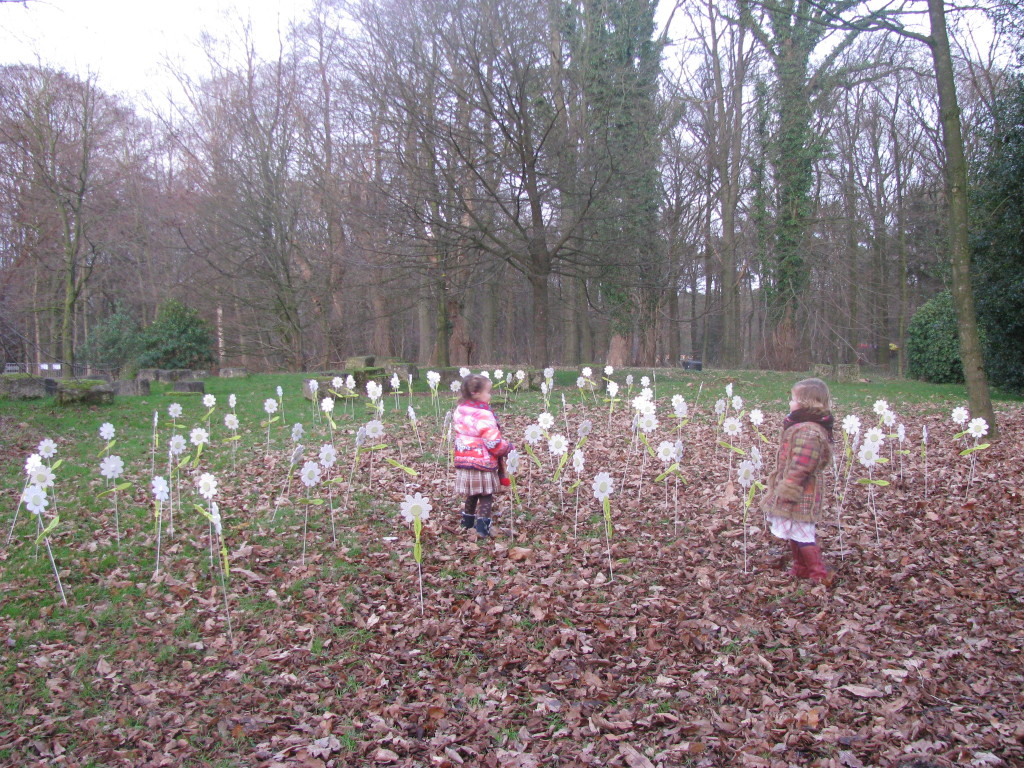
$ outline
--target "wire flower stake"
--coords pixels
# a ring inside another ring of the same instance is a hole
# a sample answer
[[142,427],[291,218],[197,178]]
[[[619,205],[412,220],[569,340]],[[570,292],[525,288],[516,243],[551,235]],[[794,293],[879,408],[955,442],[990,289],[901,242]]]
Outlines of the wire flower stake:
[[163,502],[169,499],[170,490],[167,481],[161,476],[154,476],[151,482],[151,487],[153,496],[156,503],[156,513],[155,511],[157,534],[157,542],[155,567],[153,579],[158,578],[160,569],[162,530],[162,510]]
[[52,552],[49,536],[56,528],[60,520],[59,515],[55,515],[48,525],[44,525],[42,516],[48,503],[46,489],[37,485],[30,485],[23,493],[21,498],[25,505],[27,510],[35,515],[37,519],[37,526],[40,531],[36,539],[37,547],[40,542],[44,542],[51,564],[62,603],[66,608],[68,604]]
[[970,472],[965,493],[965,500],[969,497],[970,489],[975,472],[977,452],[991,447],[989,443],[979,443],[980,439],[988,433],[989,429],[987,422],[984,418],[979,417],[971,420],[966,430],[955,437],[968,434],[974,439],[974,445],[959,452],[961,456],[969,455],[971,459]]
[[308,525],[309,505],[323,505],[323,499],[311,497],[312,489],[321,481],[321,467],[317,462],[307,461],[300,472],[300,479],[307,490],[307,497],[299,500],[304,504],[305,510],[303,527],[302,546],[301,565],[305,566],[305,559]]
[[336,481],[329,478],[330,473],[337,460],[338,455],[336,450],[332,444],[324,444],[319,451],[319,462],[328,480],[326,482],[329,494],[329,505],[332,533],[332,540],[335,548],[337,545],[335,514],[333,503],[333,487]]
[[887,480],[872,478],[874,465],[889,462],[885,457],[880,456],[880,450],[883,439],[880,429],[874,428],[865,433],[865,441],[858,454],[858,460],[860,464],[868,469],[868,478],[858,478],[857,483],[868,487],[869,502],[873,517],[876,536],[876,545],[880,546],[880,538],[877,512],[874,495],[874,490],[876,486],[884,487],[890,485]]
[[516,506],[522,507],[522,503],[518,491],[518,484],[516,480],[516,475],[519,469],[521,460],[521,456],[517,449],[512,449],[506,457],[506,474],[510,481],[510,487],[514,504],[510,504],[509,516],[510,534],[511,539],[515,539],[515,518],[514,514]]
[[271,518],[271,522],[276,521],[276,516],[282,503],[290,493],[290,485],[297,466],[302,457],[303,447],[301,444],[296,444],[293,449],[289,459],[289,467],[286,482],[286,488],[283,495],[279,496],[276,501],[273,514]]
[[737,469],[737,481],[745,491],[742,522],[743,528],[743,543],[744,573],[748,572],[748,545],[747,541],[748,531],[748,514],[755,494],[765,486],[756,479],[757,468],[754,462],[748,459],[741,462]]
[[585,463],[585,457],[583,451],[578,448],[573,451],[572,460],[573,469],[576,474],[576,481],[567,489],[571,492],[575,491],[574,535],[574,541],[577,540],[578,532],[579,506],[580,487],[582,482],[581,476]]
[[413,527],[414,539],[413,557],[417,565],[421,617],[424,613],[423,581],[422,572],[422,548],[421,541],[422,523],[429,518],[432,507],[429,498],[423,496],[418,492],[414,495],[406,495],[404,501],[401,505],[401,514],[406,523],[411,523]]
[[613,571],[610,540],[613,532],[610,503],[610,496],[614,490],[613,480],[608,472],[597,473],[592,485],[595,499],[602,502],[607,557],[609,570],[609,582],[614,578]]
[[153,418],[153,428],[152,432],[150,456],[151,460],[150,474],[152,475],[155,471],[155,457],[158,449],[159,439],[158,424],[159,426],[159,411],[154,409]]
[[205,472],[200,478],[199,485],[199,494],[208,501],[209,511],[201,505],[194,503],[194,509],[207,519],[210,525],[211,547],[212,552],[216,541],[221,556],[217,558],[223,597],[229,642],[234,648],[234,642],[227,585],[229,573],[229,564],[228,553],[223,535],[222,520],[218,505],[213,499],[217,492],[217,484],[216,477]]
[[282,416],[275,415],[279,407],[278,401],[272,398],[267,398],[264,402],[264,409],[268,417],[266,421],[261,424],[266,427],[267,431],[266,458],[269,458],[270,448],[270,433],[271,425],[279,420]]
[[843,543],[843,520],[842,516],[850,479],[854,465],[853,460],[854,454],[857,450],[860,438],[861,428],[861,421],[856,415],[850,414],[845,417],[842,423],[844,448],[843,453],[845,460],[845,474],[842,484],[838,483],[839,476],[843,471],[843,464],[839,465],[837,472],[837,482],[835,483],[834,496],[837,500],[836,507],[837,524],[839,533],[839,549],[841,558],[845,560],[845,549]]
[[106,480],[108,485],[112,480],[116,484],[97,495],[97,500],[109,494],[113,494],[115,517],[115,528],[118,551],[120,551],[121,541],[119,522],[118,495],[120,491],[132,487],[129,482],[120,483],[116,482],[123,472],[124,468],[124,463],[120,456],[114,455],[107,455],[100,464],[100,473]]

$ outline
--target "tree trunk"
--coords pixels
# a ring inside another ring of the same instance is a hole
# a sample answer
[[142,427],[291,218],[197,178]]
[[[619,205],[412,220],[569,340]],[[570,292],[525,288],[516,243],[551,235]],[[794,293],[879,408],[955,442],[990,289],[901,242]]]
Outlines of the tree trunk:
[[536,368],[542,368],[548,365],[550,361],[549,352],[548,322],[549,312],[548,275],[533,273],[528,275],[528,280],[530,284],[533,310],[532,346],[530,356],[530,362]]
[[950,52],[943,0],[928,0],[933,62],[937,81],[943,146],[945,151],[944,166],[949,213],[949,229],[952,276],[952,293],[958,319],[960,348],[971,414],[988,421],[991,439],[998,439],[998,430],[989,393],[975,311],[970,271],[967,169],[953,66]]

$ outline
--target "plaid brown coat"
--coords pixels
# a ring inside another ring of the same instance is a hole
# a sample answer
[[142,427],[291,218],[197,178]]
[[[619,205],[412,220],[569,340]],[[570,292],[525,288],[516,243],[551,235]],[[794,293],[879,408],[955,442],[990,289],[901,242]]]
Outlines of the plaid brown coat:
[[783,431],[775,472],[769,476],[767,491],[761,503],[761,508],[765,513],[786,519],[802,522],[819,522],[824,505],[824,484],[821,478],[822,471],[831,461],[831,449],[826,429],[815,422],[800,422]]

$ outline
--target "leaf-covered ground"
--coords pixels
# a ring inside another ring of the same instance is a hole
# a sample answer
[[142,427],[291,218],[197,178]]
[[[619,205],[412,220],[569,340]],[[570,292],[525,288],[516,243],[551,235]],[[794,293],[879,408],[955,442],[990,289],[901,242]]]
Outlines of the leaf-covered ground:
[[[781,544],[765,533],[754,504],[745,534],[741,493],[727,485],[728,458],[711,421],[698,420],[684,428],[686,486],[654,484],[662,465],[630,448],[627,416],[579,406],[558,419],[572,437],[581,419],[593,418],[577,515],[570,468],[560,498],[546,451],[537,449],[546,467],[518,473],[523,503],[510,521],[508,496],[498,502],[497,537],[487,542],[461,530],[445,463],[419,455],[416,438],[403,433],[401,459],[421,471],[412,479],[381,460],[364,456],[344,510],[347,482],[335,486],[339,543],[334,547],[326,508],[313,508],[304,566],[300,563],[304,507],[294,487],[271,524],[286,472],[282,450],[266,458],[259,444],[239,457],[237,473],[220,479],[231,563],[230,606],[234,645],[227,638],[223,598],[208,555],[205,522],[187,514],[167,540],[162,575],[153,581],[152,503],[142,475],[122,534],[131,545],[118,557],[110,519],[88,541],[79,536],[62,568],[73,606],[55,604],[46,554],[33,559],[34,534],[27,526],[3,552],[0,759],[5,765],[193,766],[766,766],[1024,765],[1024,573],[1022,527],[1024,413],[1018,405],[1000,409],[1001,441],[978,453],[973,483],[948,418],[905,407],[909,454],[873,474],[893,483],[876,489],[873,515],[864,486],[851,483],[839,528],[835,519],[821,527],[822,548],[837,577],[832,589],[790,579]],[[398,502],[416,489],[434,500],[423,542],[423,613],[410,529],[399,522]],[[600,470],[613,472],[611,578],[601,513],[588,481]],[[22,462],[39,437],[6,423],[2,461]],[[503,428],[520,443],[527,417],[508,415]],[[929,425],[927,496],[919,428]],[[782,417],[776,414],[761,430],[774,439]],[[6,489],[4,509],[12,511],[19,489]]]

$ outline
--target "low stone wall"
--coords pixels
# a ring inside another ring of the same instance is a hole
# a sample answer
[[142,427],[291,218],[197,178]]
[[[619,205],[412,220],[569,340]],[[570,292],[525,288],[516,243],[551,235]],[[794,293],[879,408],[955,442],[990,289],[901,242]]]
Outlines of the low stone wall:
[[0,375],[0,399],[19,400],[37,399],[55,395],[57,388],[57,381],[53,379],[36,377],[22,373]]
[[115,394],[113,386],[107,382],[96,380],[73,380],[66,382],[62,381],[57,383],[56,401],[59,406],[77,405],[105,405],[113,403]]

